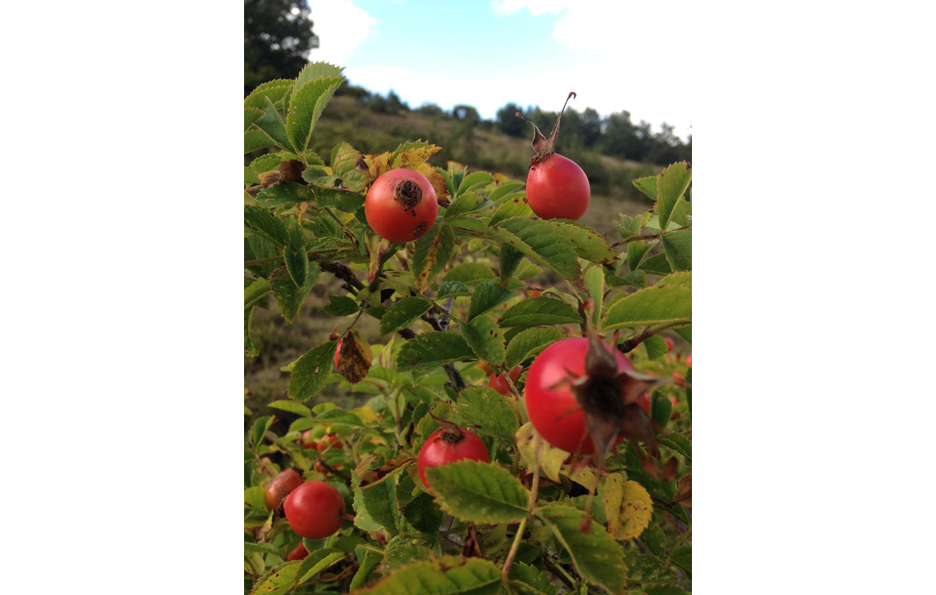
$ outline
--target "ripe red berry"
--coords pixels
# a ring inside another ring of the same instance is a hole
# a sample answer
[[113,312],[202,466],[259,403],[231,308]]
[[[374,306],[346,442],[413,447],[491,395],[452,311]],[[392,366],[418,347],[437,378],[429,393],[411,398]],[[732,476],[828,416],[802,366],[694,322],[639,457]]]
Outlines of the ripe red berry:
[[420,450],[417,459],[417,467],[418,473],[425,487],[430,488],[424,472],[428,468],[437,467],[464,460],[472,460],[484,462],[490,462],[488,451],[480,437],[467,430],[460,428],[458,432],[444,428],[432,433]]
[[689,367],[693,366],[692,365],[692,356],[690,353],[686,358],[686,362]]
[[679,383],[684,382],[684,378],[677,372],[673,372],[672,377],[673,379]]
[[372,185],[367,193],[364,206],[367,222],[377,235],[385,239],[396,242],[407,242],[415,240],[424,235],[432,226],[436,219],[438,208],[436,193],[430,182],[421,174],[413,170],[401,168],[392,170],[380,176]]
[[266,489],[265,494],[265,504],[268,510],[277,510],[285,498],[295,489],[302,484],[302,478],[298,472],[293,469],[286,469],[277,475],[270,483]]
[[[569,338],[552,344],[536,357],[527,374],[525,389],[525,406],[531,422],[538,433],[550,444],[565,451],[575,453],[577,448],[580,454],[595,454],[595,447],[586,427],[585,414],[572,389],[572,381],[585,374],[585,357],[588,350],[588,340],[584,338]],[[619,371],[635,369],[625,356],[609,345],[605,345],[606,349],[613,354]],[[619,435],[618,442],[624,438]]]
[[303,432],[300,442],[303,448],[310,449],[317,449],[318,444],[314,439],[312,435],[312,429]]
[[668,352],[672,351],[675,345],[674,341],[670,338],[668,337],[664,337],[664,340],[667,346],[667,352]]
[[323,482],[317,481],[311,481],[305,483],[293,490],[284,503],[284,509],[287,521],[291,528],[300,536],[312,539],[324,538],[335,533],[341,526],[345,510],[344,500],[339,492],[333,487]]
[[300,542],[295,549],[288,554],[287,561],[301,560],[307,557],[308,552],[304,546],[304,544]]
[[585,214],[590,201],[590,185],[587,177],[582,168],[573,161],[556,153],[554,153],[541,161],[532,164],[529,170],[526,188],[526,197],[530,207],[536,215],[544,219],[560,218],[577,220]]
[[[502,395],[506,395],[511,392],[509,383],[507,381],[502,375],[496,374],[489,379],[489,386]],[[516,366],[510,373],[511,380],[516,381],[522,371],[522,366]]]

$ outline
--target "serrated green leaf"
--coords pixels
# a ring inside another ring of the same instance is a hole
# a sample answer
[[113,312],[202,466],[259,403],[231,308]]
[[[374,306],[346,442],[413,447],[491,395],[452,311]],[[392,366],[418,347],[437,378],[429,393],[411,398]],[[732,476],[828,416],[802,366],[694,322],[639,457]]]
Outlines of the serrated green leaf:
[[299,73],[292,88],[290,95],[294,98],[298,91],[308,83],[314,80],[331,77],[338,77],[343,71],[345,67],[340,67],[324,62],[311,62],[304,67]]
[[403,508],[403,514],[407,521],[415,528],[421,532],[426,533],[434,533],[439,530],[444,515],[436,504],[432,496],[426,493],[421,493]]
[[478,432],[511,442],[520,426],[515,412],[503,395],[490,388],[467,388],[460,393],[456,406],[456,410],[463,425],[476,427]]
[[444,281],[460,282],[466,285],[475,285],[483,281],[494,280],[496,277],[490,265],[486,263],[478,262],[472,262],[468,263],[464,263],[454,266],[445,276]]
[[256,173],[250,167],[244,166],[244,182],[245,186],[250,186],[259,182],[259,179]]
[[468,286],[458,281],[445,281],[440,284],[437,294],[437,298],[441,299],[454,296],[471,296],[471,291]]
[[533,216],[533,212],[524,197],[523,193],[519,193],[519,195],[505,200],[497,209],[491,217],[487,226],[494,226],[507,219],[519,217],[529,217]]
[[538,509],[537,514],[548,526],[557,540],[568,551],[579,574],[589,583],[602,588],[612,593],[623,591],[627,569],[620,549],[614,540],[601,525],[592,520],[588,534],[579,529],[584,519],[584,512],[571,506],[560,504],[549,504]]
[[524,186],[524,182],[515,180],[508,180],[499,185],[488,194],[488,199],[492,201],[497,201],[520,189]]
[[488,524],[509,523],[518,523],[527,516],[530,494],[520,481],[504,469],[494,464],[466,460],[427,469],[426,476],[433,494],[443,510],[462,521]]
[[380,330],[381,334],[388,334],[410,325],[431,309],[433,303],[423,298],[417,297],[404,297],[391,305],[386,311],[381,319],[380,326]]
[[265,149],[275,146],[275,142],[265,133],[252,125],[244,134],[244,155],[248,154],[258,150]]
[[691,461],[692,455],[692,445],[690,440],[681,434],[675,433],[665,435],[659,435],[658,439],[661,444],[670,448],[676,451]]
[[254,122],[254,125],[270,137],[281,149],[289,149],[289,140],[286,135],[286,131],[285,126],[279,114],[270,99],[266,96],[263,115]]
[[297,586],[305,584],[312,580],[316,575],[345,557],[345,552],[331,548],[322,549],[309,551],[308,556],[301,561],[302,565],[297,573],[299,577],[296,582]]
[[316,283],[321,270],[316,262],[308,263],[305,282],[301,288],[297,286],[287,271],[281,269],[274,274],[273,281],[273,292],[284,319],[291,323],[296,319],[301,305]]
[[579,276],[579,269],[575,247],[571,240],[556,227],[544,220],[519,217],[502,220],[497,225],[489,227],[487,234],[496,240],[509,244],[536,262],[553,270],[565,278],[574,278]]
[[326,187],[315,185],[309,187],[313,192],[315,199],[315,204],[321,207],[333,207],[346,213],[355,213],[363,207],[365,196],[357,192],[331,187]]
[[478,316],[468,323],[459,322],[459,327],[466,341],[478,358],[485,361],[494,366],[502,365],[505,357],[504,336],[501,327],[488,316]]
[[252,486],[244,490],[244,501],[247,506],[263,512],[264,515],[268,512],[265,503],[265,489],[260,486]]
[[685,545],[674,548],[670,555],[670,561],[684,571],[691,579],[692,569],[692,547],[689,545]]
[[506,350],[505,365],[506,369],[512,369],[524,361],[534,357],[551,344],[562,338],[565,334],[562,329],[554,328],[530,328],[522,331],[512,338]]
[[663,249],[667,259],[673,271],[687,271],[692,269],[692,234],[691,229],[679,231],[669,232],[663,235],[661,240]]
[[371,518],[393,534],[399,530],[396,523],[397,508],[396,503],[396,492],[397,480],[402,469],[402,466],[375,482],[360,488],[361,494],[361,502]]
[[367,588],[354,592],[363,595],[497,595],[502,589],[500,568],[490,561],[478,558],[465,558],[446,556],[431,560],[407,565]]
[[541,296],[523,301],[509,308],[499,319],[500,325],[504,327],[563,324],[576,324],[582,322],[582,318],[574,308],[565,302],[549,297]]
[[[449,222],[449,224],[456,224],[452,219],[458,216],[478,209],[485,201],[483,197],[473,193],[468,193],[460,196],[452,202],[450,206],[446,209],[443,219]],[[479,223],[479,230],[483,231],[484,225]],[[469,226],[474,227],[471,223],[468,223]]]
[[325,106],[337,88],[344,82],[344,78],[340,76],[332,76],[312,80],[301,87],[291,99],[286,121],[286,126],[288,137],[293,148],[298,152],[304,152],[307,147],[316,123]]
[[466,193],[470,192],[479,188],[487,185],[494,181],[493,175],[487,172],[481,171],[477,171],[469,174],[462,180],[458,187],[456,195],[460,197]]
[[549,578],[539,569],[521,562],[515,562],[511,567],[509,573],[510,584],[517,591],[519,595],[557,595],[559,589],[550,582]]
[[309,408],[295,401],[287,400],[277,400],[267,404],[267,406],[271,408],[283,410],[303,416],[307,417],[311,416],[311,412]]
[[638,271],[643,271],[649,274],[664,275],[671,274],[672,270],[664,253],[659,253],[648,258],[641,262],[638,267]]
[[294,81],[290,79],[275,79],[261,84],[254,88],[244,101],[244,108],[261,109],[265,108],[266,99],[269,98],[274,104],[285,96],[293,86]]
[[691,182],[692,174],[691,167],[685,162],[679,162],[671,165],[664,169],[657,177],[656,189],[657,191],[655,212],[658,218],[660,229],[665,230],[678,200],[683,197]]
[[248,205],[244,206],[244,225],[252,232],[268,240],[278,246],[285,246],[288,241],[288,236],[286,226],[282,220],[278,218],[265,208]]
[[416,287],[421,291],[428,287],[435,276],[443,270],[454,255],[456,246],[454,232],[450,227],[437,222],[429,231],[415,242],[412,264],[412,271]]
[[368,576],[379,563],[383,559],[383,555],[368,549],[366,550],[360,547],[356,550],[363,553],[363,558],[358,569],[352,579],[348,589],[353,591],[362,587],[366,584]]
[[603,236],[593,229],[579,222],[565,219],[553,219],[548,222],[559,230],[571,240],[579,257],[592,262],[610,264],[616,261],[617,255],[611,248]]
[[259,446],[265,433],[271,426],[274,420],[274,416],[263,416],[256,419],[252,427],[252,443],[255,448]]
[[657,176],[649,176],[645,177],[639,178],[633,180],[633,185],[650,199],[656,202],[657,196]]
[[652,245],[643,240],[628,242],[626,257],[628,268],[632,271],[637,270],[637,269],[646,253],[649,251]]
[[496,282],[492,281],[485,281],[480,283],[476,286],[472,295],[471,302],[467,319],[469,322],[478,316],[487,312],[493,308],[513,297],[513,294]]
[[426,372],[445,364],[476,357],[463,336],[457,333],[432,331],[419,334],[414,338],[404,343],[397,356],[397,364],[400,371]]
[[348,296],[338,296],[328,295],[329,304],[322,309],[331,316],[350,316],[358,313],[360,308],[357,302],[352,298]]
[[288,396],[299,401],[304,402],[315,396],[324,384],[331,370],[332,361],[338,341],[329,341],[314,348],[305,354],[296,361],[291,374],[287,392]]
[[643,345],[647,352],[648,359],[654,360],[660,358],[667,352],[668,348],[665,340],[660,335],[653,335],[644,341]]
[[297,576],[304,561],[297,561],[286,562],[286,563],[270,571],[259,578],[250,592],[250,595],[284,595],[290,591],[294,586],[297,579]]
[[[629,327],[652,326],[661,328],[691,323],[692,303],[691,278],[689,287],[681,284],[665,284],[667,277],[655,286],[637,291],[609,306],[604,317],[603,329],[607,331]],[[680,273],[684,275],[692,273]]]

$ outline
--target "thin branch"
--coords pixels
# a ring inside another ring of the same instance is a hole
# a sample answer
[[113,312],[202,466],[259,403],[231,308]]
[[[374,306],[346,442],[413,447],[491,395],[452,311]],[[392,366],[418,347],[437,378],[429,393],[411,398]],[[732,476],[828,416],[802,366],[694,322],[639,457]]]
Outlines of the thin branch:
[[656,331],[652,331],[646,328],[633,337],[617,345],[618,350],[625,354],[635,349],[644,341],[656,334]]
[[534,437],[535,443],[534,447],[535,457],[533,477],[528,504],[528,513],[521,522],[519,526],[506,560],[503,567],[503,579],[507,580],[510,568],[516,555],[526,527],[528,520],[533,514],[536,507],[537,492],[538,492],[540,464],[542,459],[542,450],[543,442],[538,433]]
[[613,248],[633,241],[658,239],[665,233],[669,233],[686,230],[690,230],[693,226],[690,225],[671,230],[663,231],[656,234],[635,235],[617,242],[611,246]]
[[345,282],[345,284],[357,290],[361,290],[366,286],[356,277],[351,269],[344,265],[339,263],[321,262],[320,265],[321,269],[332,274],[338,278]]

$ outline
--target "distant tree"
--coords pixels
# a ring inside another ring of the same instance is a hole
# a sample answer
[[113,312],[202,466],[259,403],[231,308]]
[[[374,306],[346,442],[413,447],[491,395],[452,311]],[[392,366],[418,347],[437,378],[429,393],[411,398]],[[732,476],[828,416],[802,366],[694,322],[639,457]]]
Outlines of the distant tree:
[[394,91],[390,90],[386,98],[376,93],[372,94],[364,103],[374,112],[388,114],[397,114],[403,111],[410,111],[409,105],[402,101]]
[[452,110],[452,116],[457,120],[467,122],[473,125],[479,123],[481,119],[479,113],[474,107],[466,105],[455,105]]
[[608,155],[639,161],[643,160],[648,151],[652,142],[650,135],[649,124],[642,122],[640,126],[635,126],[631,120],[629,111],[614,112],[609,116],[605,125],[601,147],[602,152]]
[[434,103],[426,102],[421,105],[413,111],[421,114],[431,116],[440,116],[445,115],[445,111],[441,107]]
[[522,137],[527,134],[529,126],[519,118],[517,118],[515,114],[523,111],[521,107],[515,103],[510,102],[496,112],[496,122],[498,129],[511,136]]
[[365,88],[351,84],[342,84],[335,92],[335,96],[349,96],[366,102],[371,95],[371,93]]
[[581,115],[581,125],[580,129],[582,137],[582,141],[585,146],[591,148],[595,147],[601,138],[603,122],[599,113],[594,108],[586,108]]
[[245,0],[245,30],[244,47],[245,75],[244,79],[245,95],[260,83],[277,78],[294,78],[306,63],[309,51],[319,47],[319,40],[312,30],[313,24],[309,17],[310,11],[307,0]]

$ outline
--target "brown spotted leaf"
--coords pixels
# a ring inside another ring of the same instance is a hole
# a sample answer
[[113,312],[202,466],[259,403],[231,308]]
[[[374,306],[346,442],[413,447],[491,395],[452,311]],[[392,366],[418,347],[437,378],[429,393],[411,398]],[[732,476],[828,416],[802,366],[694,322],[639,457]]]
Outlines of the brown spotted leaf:
[[604,484],[602,498],[608,522],[608,531],[617,540],[627,540],[637,538],[649,525],[653,511],[651,497],[642,485],[634,481],[624,481],[622,475],[618,473],[608,474]]
[[356,384],[365,378],[370,368],[373,357],[370,346],[359,332],[351,330],[343,339],[338,357],[337,367],[339,374],[352,384]]
[[681,505],[685,507],[691,508],[692,476],[691,472],[679,478],[677,485],[677,491],[673,498],[673,503]]

